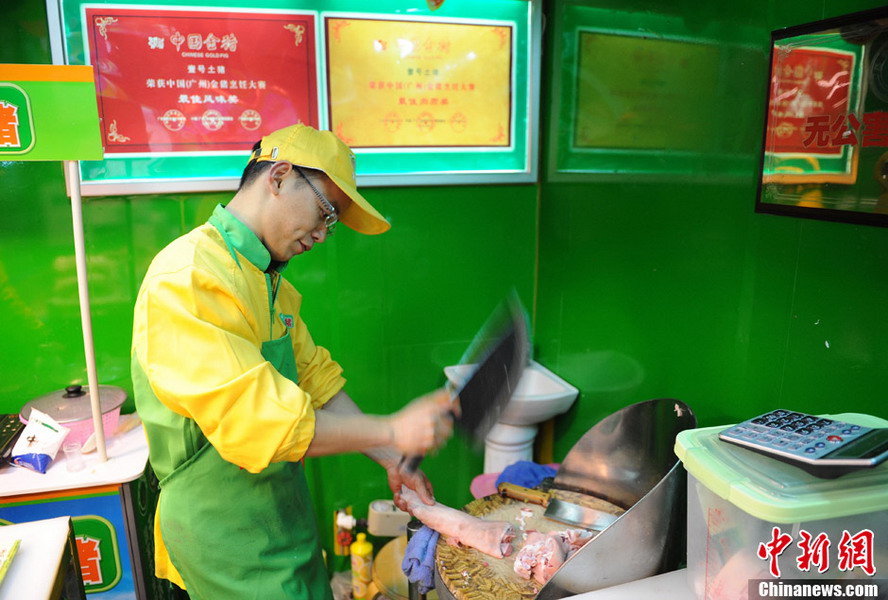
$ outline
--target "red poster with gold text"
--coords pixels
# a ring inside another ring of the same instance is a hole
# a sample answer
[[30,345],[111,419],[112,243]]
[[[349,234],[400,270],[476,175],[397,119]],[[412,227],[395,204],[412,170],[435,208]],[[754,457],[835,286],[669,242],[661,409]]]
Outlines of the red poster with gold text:
[[318,126],[315,27],[315,15],[290,11],[253,12],[101,7],[85,8],[85,25],[90,61],[95,66],[98,101],[106,154],[134,153],[223,152],[247,150],[265,133],[299,122]]
[[805,126],[809,117],[822,116],[831,124],[844,120],[846,114],[850,111],[849,100],[852,75],[855,71],[855,55],[850,52],[828,48],[799,47],[773,53],[766,151],[777,153],[796,153],[840,156],[843,151],[841,145],[816,147],[809,147],[804,142],[806,135]]

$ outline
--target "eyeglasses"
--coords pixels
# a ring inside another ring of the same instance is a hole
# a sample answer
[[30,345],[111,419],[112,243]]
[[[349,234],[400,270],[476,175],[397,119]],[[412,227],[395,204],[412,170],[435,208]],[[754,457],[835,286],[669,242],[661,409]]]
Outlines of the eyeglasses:
[[335,225],[338,223],[339,217],[337,210],[332,204],[311,181],[302,170],[298,166],[293,165],[294,168],[303,178],[316,195],[323,219],[327,237],[333,235],[335,229]]

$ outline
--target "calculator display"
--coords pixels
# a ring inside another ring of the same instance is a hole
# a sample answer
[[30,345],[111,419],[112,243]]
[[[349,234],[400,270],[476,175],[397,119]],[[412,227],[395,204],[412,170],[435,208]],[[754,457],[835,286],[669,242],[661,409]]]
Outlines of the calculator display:
[[848,457],[853,458],[873,458],[888,450],[888,429],[879,429],[870,432],[863,437],[853,441],[846,445],[826,455],[826,457],[831,459]]

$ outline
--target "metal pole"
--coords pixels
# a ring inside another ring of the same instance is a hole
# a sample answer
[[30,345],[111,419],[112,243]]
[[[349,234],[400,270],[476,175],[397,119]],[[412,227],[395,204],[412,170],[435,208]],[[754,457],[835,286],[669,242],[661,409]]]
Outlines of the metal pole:
[[87,376],[97,451],[101,462],[106,462],[107,458],[101,406],[92,331],[88,286],[87,271],[79,171],[77,161],[64,161],[67,172],[71,198],[76,269],[85,354],[87,366]]
[[[408,600],[426,600],[426,594],[420,592],[419,583],[408,581]],[[420,520],[414,517],[408,522],[407,529],[407,540],[409,542],[413,535],[420,530],[423,524]]]

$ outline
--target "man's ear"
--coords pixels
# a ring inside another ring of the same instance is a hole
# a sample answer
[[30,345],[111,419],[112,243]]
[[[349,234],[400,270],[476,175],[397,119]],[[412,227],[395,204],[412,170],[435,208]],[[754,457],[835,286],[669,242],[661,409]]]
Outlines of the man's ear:
[[287,161],[278,161],[268,170],[268,182],[271,187],[271,191],[275,194],[279,192],[282,184],[282,180],[285,175],[292,170],[292,166]]

